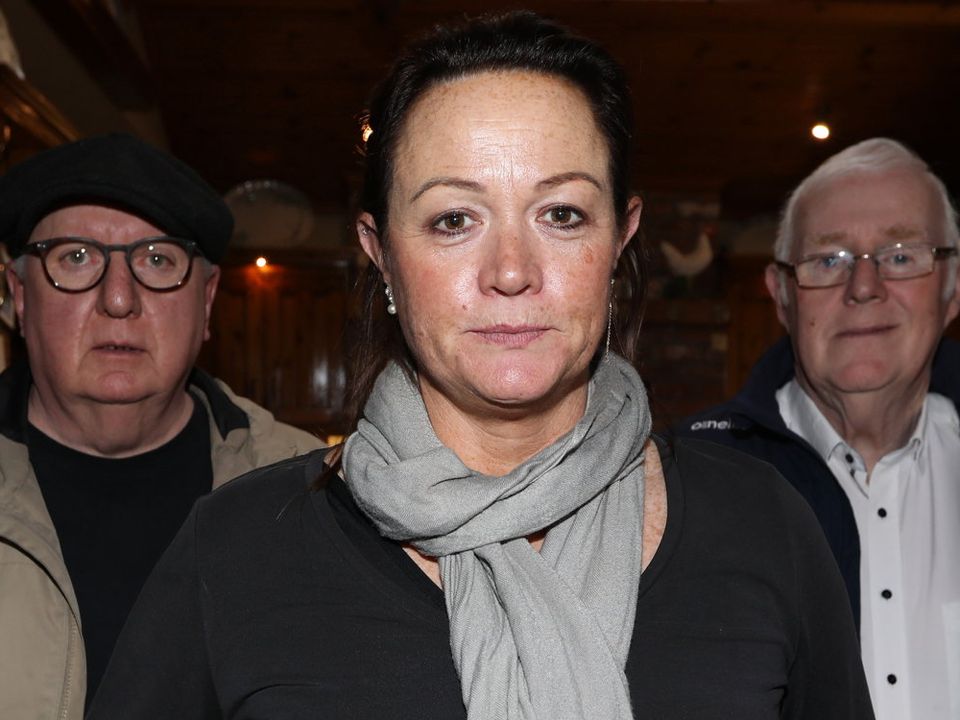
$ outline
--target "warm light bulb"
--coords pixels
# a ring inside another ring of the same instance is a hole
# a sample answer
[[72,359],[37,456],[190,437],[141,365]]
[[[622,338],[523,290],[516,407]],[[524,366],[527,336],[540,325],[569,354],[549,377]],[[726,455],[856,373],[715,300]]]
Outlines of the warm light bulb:
[[255,263],[258,268],[263,268],[268,265],[268,260],[264,256],[260,256],[256,258]]
[[811,129],[811,135],[818,140],[826,140],[830,135],[830,127],[825,123],[816,123]]
[[365,144],[373,134],[373,129],[367,121],[362,124],[362,139]]

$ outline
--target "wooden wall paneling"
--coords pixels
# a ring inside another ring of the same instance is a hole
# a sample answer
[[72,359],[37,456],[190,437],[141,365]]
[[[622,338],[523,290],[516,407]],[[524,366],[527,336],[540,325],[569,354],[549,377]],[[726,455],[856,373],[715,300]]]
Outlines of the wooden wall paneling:
[[211,338],[201,353],[199,364],[231,385],[235,390],[267,408],[279,419],[324,436],[343,431],[343,407],[346,378],[344,336],[357,269],[356,253],[351,250],[331,250],[297,258],[277,259],[261,270],[250,262],[224,267],[211,323]]
[[264,375],[264,329],[261,319],[264,315],[263,305],[268,286],[267,280],[252,267],[223,267],[220,282],[212,313],[210,326],[211,337],[202,350],[198,364],[229,384],[234,391],[261,404],[266,402]]
[[655,430],[665,430],[690,414],[722,401],[728,353],[729,310],[724,298],[708,299],[683,298],[650,300],[647,304],[641,336],[641,354],[640,373],[649,390]]
[[326,267],[300,268],[286,268],[278,275],[275,291],[268,296],[267,319],[269,350],[266,355],[267,403],[281,419],[323,434],[340,431],[346,376],[343,338],[352,279],[351,269],[346,265],[334,264]]
[[754,365],[764,352],[786,332],[777,317],[775,306],[766,289],[764,278],[765,269],[770,260],[768,256],[735,256],[728,259],[727,277],[731,279],[727,294],[727,303],[730,310],[730,323],[728,333],[728,347],[727,372],[724,384],[724,397],[731,397],[741,389]]

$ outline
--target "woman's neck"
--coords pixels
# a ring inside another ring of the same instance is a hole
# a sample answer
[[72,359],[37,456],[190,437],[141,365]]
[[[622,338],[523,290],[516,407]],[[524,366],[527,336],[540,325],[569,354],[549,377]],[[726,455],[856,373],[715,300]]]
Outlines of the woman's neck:
[[443,395],[421,382],[422,395],[433,428],[439,440],[454,452],[466,466],[475,471],[492,476],[503,476],[551,444],[574,427],[585,411],[587,396],[587,383],[566,394],[562,399],[545,407],[530,408],[516,407],[466,409],[455,404]]

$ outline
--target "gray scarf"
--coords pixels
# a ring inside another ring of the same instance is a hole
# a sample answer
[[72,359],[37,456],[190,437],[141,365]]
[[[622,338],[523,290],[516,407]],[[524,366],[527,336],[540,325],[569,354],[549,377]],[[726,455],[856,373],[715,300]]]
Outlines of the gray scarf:
[[[611,354],[601,362],[591,381],[585,414],[571,431],[502,478],[471,471],[436,437],[418,389],[397,365],[389,365],[378,379],[356,432],[347,441],[344,456],[345,478],[357,502],[385,537],[408,542],[427,555],[438,557],[449,619],[452,653],[470,720],[626,720],[633,717],[624,669],[632,635],[641,567],[643,498],[643,448],[650,431],[650,414],[642,381],[627,361]],[[540,553],[535,551],[525,537],[550,526]]]

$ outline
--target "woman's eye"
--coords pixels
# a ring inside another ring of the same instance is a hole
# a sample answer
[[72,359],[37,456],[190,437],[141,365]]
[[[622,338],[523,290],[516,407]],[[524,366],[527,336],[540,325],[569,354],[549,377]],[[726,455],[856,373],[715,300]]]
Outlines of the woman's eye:
[[469,228],[474,224],[474,220],[465,213],[456,211],[442,215],[434,224],[433,227],[443,232],[454,234],[462,232]]
[[578,211],[571,207],[567,206],[557,206],[548,209],[544,216],[545,221],[553,225],[571,227],[579,225],[583,221],[583,217]]

